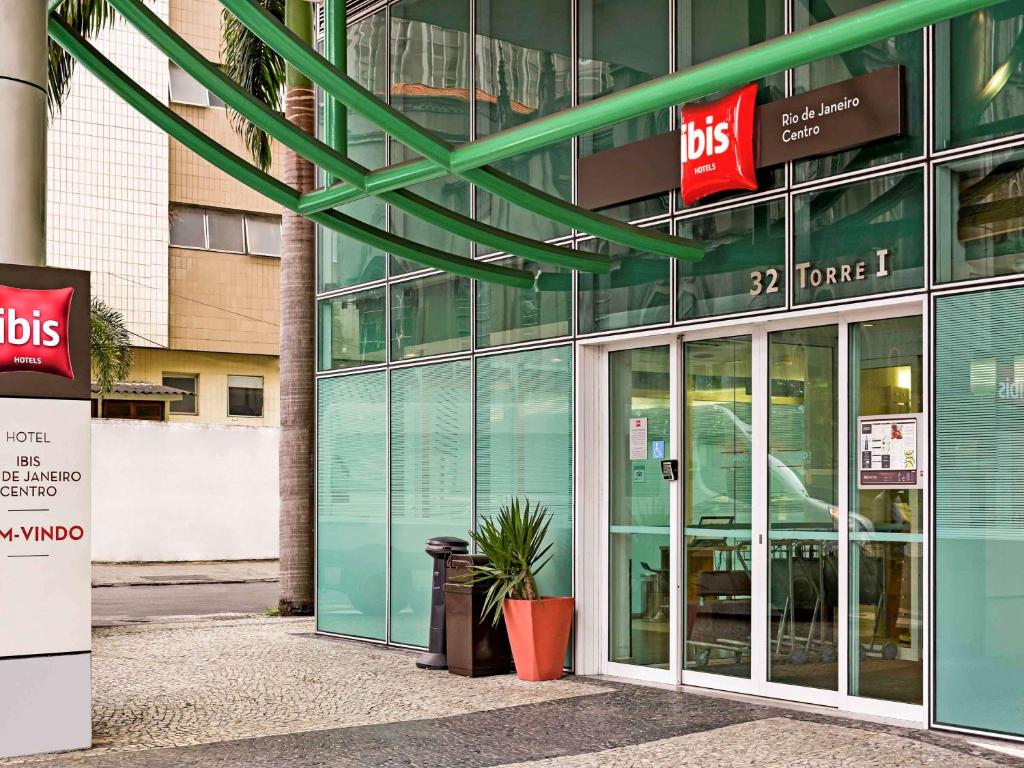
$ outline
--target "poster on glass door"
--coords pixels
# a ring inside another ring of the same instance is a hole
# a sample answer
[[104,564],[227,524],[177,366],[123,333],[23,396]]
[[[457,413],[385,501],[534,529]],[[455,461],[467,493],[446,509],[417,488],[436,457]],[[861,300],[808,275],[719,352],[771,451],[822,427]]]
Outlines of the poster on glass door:
[[858,489],[908,489],[921,488],[924,472],[920,464],[921,414],[900,414],[858,417]]

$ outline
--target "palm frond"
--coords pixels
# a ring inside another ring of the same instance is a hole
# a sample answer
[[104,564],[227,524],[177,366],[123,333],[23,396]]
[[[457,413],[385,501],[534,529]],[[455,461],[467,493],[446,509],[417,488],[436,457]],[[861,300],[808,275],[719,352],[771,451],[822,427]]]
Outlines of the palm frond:
[[[282,94],[286,76],[286,67],[283,59],[225,8],[222,12],[223,32],[221,51],[221,59],[227,74],[252,96],[273,110],[280,110]],[[234,111],[229,110],[232,124],[236,132],[244,141],[255,163],[265,171],[270,168],[272,161],[272,141],[268,134]],[[257,0],[259,4],[278,20],[284,21],[285,9],[285,0]]]
[[[106,0],[64,0],[55,13],[70,26],[86,38],[94,37],[114,20],[116,15],[112,7],[107,4]],[[47,97],[49,111],[52,117],[58,114],[69,91],[75,64],[75,60],[52,40],[48,40],[48,86]]]
[[91,330],[90,355],[92,374],[100,389],[101,395],[109,393],[116,382],[125,380],[132,367],[133,355],[130,343],[130,335],[121,313],[114,309],[98,298],[93,298],[90,308],[90,326]]

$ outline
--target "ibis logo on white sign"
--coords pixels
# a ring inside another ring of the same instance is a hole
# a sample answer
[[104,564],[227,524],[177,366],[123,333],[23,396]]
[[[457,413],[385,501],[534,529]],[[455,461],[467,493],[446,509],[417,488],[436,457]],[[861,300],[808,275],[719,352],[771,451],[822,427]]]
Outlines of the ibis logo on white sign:
[[90,650],[90,545],[88,530],[90,502],[90,403],[86,400],[0,398],[0,590],[4,595],[3,619],[0,623],[0,657],[80,652]]

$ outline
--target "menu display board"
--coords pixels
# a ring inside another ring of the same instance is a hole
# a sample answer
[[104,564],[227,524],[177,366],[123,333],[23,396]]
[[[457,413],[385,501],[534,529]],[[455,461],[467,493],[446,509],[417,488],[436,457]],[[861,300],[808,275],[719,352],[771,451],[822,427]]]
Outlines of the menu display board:
[[921,455],[921,413],[858,417],[858,489],[913,489],[922,487],[924,472],[920,465]]

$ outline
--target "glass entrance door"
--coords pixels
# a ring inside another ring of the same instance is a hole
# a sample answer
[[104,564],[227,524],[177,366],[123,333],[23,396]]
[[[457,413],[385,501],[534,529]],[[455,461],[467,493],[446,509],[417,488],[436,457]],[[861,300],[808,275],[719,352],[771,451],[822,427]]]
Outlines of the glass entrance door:
[[[713,337],[683,336],[680,358],[680,521],[679,645],[682,683],[842,707],[864,712],[923,720],[925,628],[924,491],[912,472],[891,472],[924,460],[922,317],[915,315],[791,328],[751,327],[736,335]],[[865,433],[864,418],[881,418],[872,435]],[[918,430],[916,447],[899,431]]]

